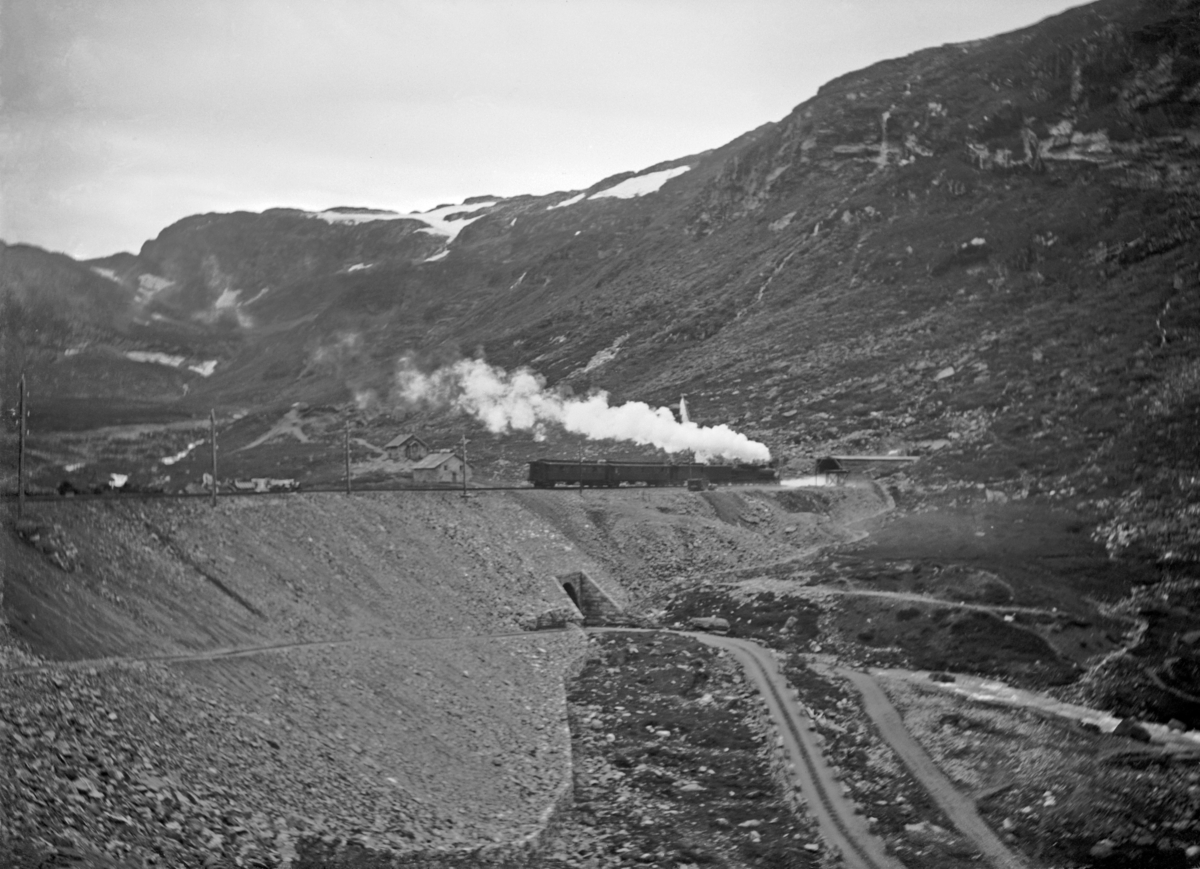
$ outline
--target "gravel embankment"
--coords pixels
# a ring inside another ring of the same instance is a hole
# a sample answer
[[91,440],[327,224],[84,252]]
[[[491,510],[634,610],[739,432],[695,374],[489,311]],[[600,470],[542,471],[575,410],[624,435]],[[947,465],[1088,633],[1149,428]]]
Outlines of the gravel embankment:
[[389,648],[376,644],[285,651],[232,659],[166,664],[127,663],[77,669],[43,668],[0,679],[0,741],[11,776],[2,798],[10,838],[45,854],[87,854],[90,845],[142,864],[203,865],[209,858],[271,864],[293,855],[304,837],[357,841],[370,848],[407,852],[514,840],[535,832],[543,811],[563,784],[570,764],[562,674],[584,643],[578,634],[545,634],[496,640],[443,641]]
[[[190,505],[150,514],[146,505],[71,505],[52,518],[77,549],[78,568],[69,574],[9,536],[6,553],[23,572],[5,604],[10,626],[0,664],[0,744],[3,755],[3,860],[19,865],[119,862],[123,865],[276,865],[314,845],[353,842],[379,852],[412,853],[515,841],[535,833],[570,775],[563,678],[585,643],[579,632],[511,635],[538,613],[561,606],[566,596],[537,561],[540,546],[567,553],[570,546],[503,498],[456,500],[438,495],[401,502],[380,497],[269,499],[222,503],[215,511]],[[72,665],[74,660],[119,654],[193,654],[197,660]],[[316,641],[323,643],[230,657],[205,657],[223,649]],[[53,638],[89,619],[94,629],[81,640],[55,644]],[[213,582],[214,578],[265,616],[256,616]],[[240,610],[239,624],[223,629],[218,620]],[[26,653],[40,647],[62,663]]]

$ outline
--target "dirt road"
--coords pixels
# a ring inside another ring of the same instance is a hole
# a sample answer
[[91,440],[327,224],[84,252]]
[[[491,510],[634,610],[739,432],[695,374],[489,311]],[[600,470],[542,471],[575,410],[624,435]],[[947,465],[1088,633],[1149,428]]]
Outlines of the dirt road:
[[489,639],[534,638],[540,635],[565,633],[567,629],[545,629],[540,631],[516,631],[478,635],[455,634],[438,636],[376,639],[329,640],[241,646],[213,649],[192,653],[111,657],[66,661],[46,661],[37,665],[10,668],[3,671],[7,675],[20,675],[34,672],[51,671],[82,670],[138,663],[189,663],[220,660],[283,652],[295,649],[314,649],[350,646],[383,648],[436,642]]
[[[788,580],[779,580],[776,587],[785,588],[788,595],[818,599],[832,595],[851,597],[868,597],[940,607],[991,613],[1000,615],[1013,614],[1024,614],[1049,617],[1062,617],[1066,614],[1054,609],[1004,604],[981,604],[936,597],[926,594],[855,588],[847,588],[824,584],[813,585],[796,583],[787,586]],[[745,582],[723,584],[726,588],[737,589],[744,587]]]
[[[777,726],[789,761],[796,771],[793,781],[800,789],[828,844],[841,853],[846,865],[852,869],[904,869],[903,863],[885,853],[883,842],[869,831],[865,819],[855,812],[855,805],[845,797],[831,769],[825,761],[809,720],[800,709],[771,652],[752,641],[695,632],[669,631],[691,637],[705,644],[729,651],[742,667],[752,683],[764,699]],[[651,632],[647,629],[610,628],[593,628],[588,631]]]
[[869,831],[864,818],[855,812],[855,806],[843,796],[840,786],[825,761],[813,732],[811,722],[799,707],[771,652],[751,641],[706,634],[690,634],[698,641],[730,651],[741,665],[765,701],[779,729],[785,751],[796,772],[794,781],[798,785],[826,840],[841,852],[847,866],[865,869],[902,869],[903,864],[885,852],[883,842]]
[[839,668],[838,674],[849,680],[863,696],[864,708],[882,735],[914,776],[924,787],[961,833],[973,842],[994,866],[1000,869],[1027,869],[1027,864],[1008,848],[1002,842],[980,817],[973,802],[953,785],[906,728],[900,715],[873,677],[863,672]]

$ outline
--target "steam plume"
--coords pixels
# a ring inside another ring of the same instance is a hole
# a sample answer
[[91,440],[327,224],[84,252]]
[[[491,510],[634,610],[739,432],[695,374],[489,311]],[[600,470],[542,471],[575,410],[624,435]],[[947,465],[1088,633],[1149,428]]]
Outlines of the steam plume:
[[397,370],[397,393],[402,400],[457,408],[475,417],[495,434],[515,430],[539,432],[547,422],[558,422],[567,430],[594,439],[617,439],[653,445],[669,452],[692,450],[700,462],[712,457],[758,462],[770,460],[769,448],[723,425],[707,427],[688,421],[679,423],[667,407],[653,408],[640,401],[610,407],[605,391],[580,399],[546,390],[544,378],[525,367],[509,373],[480,360],[464,359],[426,375],[407,358],[402,360]]

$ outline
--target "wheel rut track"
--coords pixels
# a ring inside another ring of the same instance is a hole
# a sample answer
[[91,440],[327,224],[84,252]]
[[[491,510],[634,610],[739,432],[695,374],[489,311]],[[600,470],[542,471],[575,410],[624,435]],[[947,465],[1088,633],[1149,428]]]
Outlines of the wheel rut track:
[[871,719],[882,737],[959,831],[975,845],[991,865],[1000,869],[1027,869],[1027,863],[1003,843],[979,815],[975,801],[961,794],[932,758],[905,727],[902,717],[872,675],[842,668],[839,673],[857,689],[863,698],[864,710]]
[[461,634],[417,637],[385,638],[372,637],[341,640],[316,640],[217,648],[194,652],[147,654],[45,662],[39,664],[0,669],[0,676],[15,676],[38,672],[49,672],[111,667],[133,664],[152,663],[162,664],[208,662],[270,654],[284,653],[290,650],[332,648],[351,646],[385,648],[426,643],[508,639],[521,637],[528,638],[540,635],[567,633],[566,629],[551,628],[534,631],[515,631],[487,634]]
[[786,696],[782,675],[761,657],[770,654],[765,649],[750,641],[685,631],[627,628],[589,628],[589,632],[645,633],[656,632],[682,635],[730,652],[745,671],[752,684],[764,697],[771,717],[790,740],[784,739],[784,749],[797,766],[797,780],[826,841],[841,853],[846,865],[855,869],[904,869],[904,865],[886,853],[882,841],[867,829],[864,821],[855,814],[853,805],[840,793],[831,772],[818,757],[821,752],[811,737],[806,737],[803,731],[802,715],[794,700]]
[[[848,828],[841,818],[828,790],[825,786],[810,754],[806,747],[794,716],[786,714],[779,723],[786,727],[801,748],[800,755],[807,773],[830,820],[849,844],[855,858],[870,869],[884,869],[896,864],[876,860],[861,844],[856,833]],[[763,682],[781,708],[787,708],[784,698],[762,663],[753,655],[746,656],[763,677]]]

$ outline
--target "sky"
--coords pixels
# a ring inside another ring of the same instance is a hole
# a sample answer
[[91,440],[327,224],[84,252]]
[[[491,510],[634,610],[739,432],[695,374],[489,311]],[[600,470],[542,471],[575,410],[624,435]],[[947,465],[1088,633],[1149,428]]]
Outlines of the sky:
[[0,241],[35,244],[82,259],[136,250],[170,224],[190,214],[285,207],[318,210],[343,205],[415,211],[484,194],[500,196],[582,189],[611,174],[714,148],[769,121],[779,120],[833,77],[922,48],[980,38],[1029,25],[1079,3],[1044,0],[0,0]]

